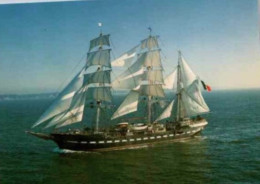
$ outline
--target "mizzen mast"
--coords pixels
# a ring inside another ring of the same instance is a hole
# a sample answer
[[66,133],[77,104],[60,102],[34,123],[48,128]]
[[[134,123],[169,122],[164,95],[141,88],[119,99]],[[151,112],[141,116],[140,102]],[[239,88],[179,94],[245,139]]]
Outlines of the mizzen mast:
[[180,67],[181,55],[181,51],[178,51],[178,58],[177,73],[177,107],[176,120],[177,122],[180,121],[181,117],[182,119],[181,114],[181,88],[182,90],[181,83],[181,72]]

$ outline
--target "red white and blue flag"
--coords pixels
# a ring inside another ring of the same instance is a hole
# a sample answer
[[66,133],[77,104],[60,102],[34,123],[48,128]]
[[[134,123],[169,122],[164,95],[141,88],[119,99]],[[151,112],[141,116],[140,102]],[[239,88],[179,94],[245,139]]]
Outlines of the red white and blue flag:
[[212,90],[210,86],[204,83],[205,82],[201,80],[202,85],[205,91],[206,90],[210,92]]

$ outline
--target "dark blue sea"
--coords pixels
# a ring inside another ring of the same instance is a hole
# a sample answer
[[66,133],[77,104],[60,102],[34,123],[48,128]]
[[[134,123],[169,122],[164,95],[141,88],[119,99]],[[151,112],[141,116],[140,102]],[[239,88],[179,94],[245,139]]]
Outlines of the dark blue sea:
[[26,134],[24,131],[29,129],[51,102],[54,98],[39,98],[11,100],[10,99],[0,101],[0,184],[35,184],[39,183],[54,184],[118,184],[134,184],[138,183],[145,184],[152,184],[156,183],[167,184],[175,183],[178,184],[217,183],[221,184],[230,183],[260,183],[260,90],[240,90],[231,91],[217,91],[204,94],[207,103],[211,110],[210,114],[205,115],[209,123],[202,135],[192,139],[178,142],[170,143],[157,144],[147,147],[99,153],[78,152],[74,153],[66,152],[59,150],[54,142],[41,140]]

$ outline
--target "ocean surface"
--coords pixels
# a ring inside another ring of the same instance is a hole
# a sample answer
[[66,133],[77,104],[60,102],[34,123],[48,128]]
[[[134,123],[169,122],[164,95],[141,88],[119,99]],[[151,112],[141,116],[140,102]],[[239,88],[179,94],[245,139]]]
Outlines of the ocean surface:
[[59,150],[54,142],[41,140],[26,134],[24,131],[30,129],[31,125],[36,121],[52,100],[47,98],[40,98],[12,100],[6,100],[0,101],[0,183],[35,184],[39,183],[54,184],[77,184],[81,183],[120,184],[136,183],[149,184],[160,183],[164,184],[171,183],[190,183],[194,184],[199,183],[260,183],[260,90],[239,90],[235,91],[217,91],[204,94],[206,101],[212,112],[204,116],[208,119],[209,124],[203,132],[201,136],[188,140],[170,143],[157,144],[147,147],[98,153],[78,152],[68,152]]

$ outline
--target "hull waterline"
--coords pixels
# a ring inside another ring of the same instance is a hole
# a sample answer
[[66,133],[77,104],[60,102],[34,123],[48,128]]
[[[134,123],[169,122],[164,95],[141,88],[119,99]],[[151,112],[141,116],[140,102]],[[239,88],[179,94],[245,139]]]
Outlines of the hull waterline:
[[72,150],[77,151],[106,151],[113,150],[124,149],[143,146],[153,144],[164,142],[173,142],[179,140],[191,138],[198,134],[203,130],[206,125],[194,128],[181,132],[172,131],[168,131],[161,133],[156,133],[144,135],[137,135],[129,137],[105,138],[96,138],[94,139],[90,137],[83,134],[58,133],[45,134],[30,132],[26,132],[28,133],[42,139],[54,141],[60,149]]

